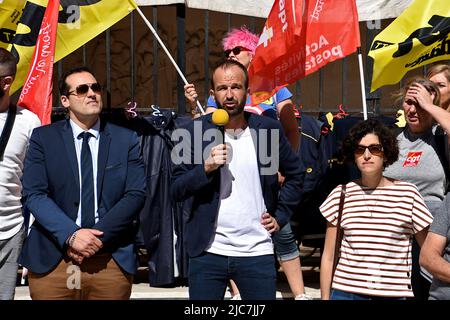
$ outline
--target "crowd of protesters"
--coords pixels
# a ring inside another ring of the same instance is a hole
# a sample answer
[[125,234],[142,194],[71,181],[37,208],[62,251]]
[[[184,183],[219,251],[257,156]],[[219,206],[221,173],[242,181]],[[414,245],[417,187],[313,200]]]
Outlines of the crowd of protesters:
[[[13,299],[19,263],[28,269],[30,294],[33,299],[129,299],[138,262],[134,243],[139,212],[144,204],[146,184],[143,161],[136,133],[99,118],[102,109],[102,88],[91,71],[85,67],[70,69],[61,77],[59,86],[61,103],[67,111],[68,118],[43,127],[34,114],[11,103],[9,91],[16,72],[16,59],[5,49],[0,50],[0,299]],[[291,100],[292,94],[286,89],[256,107],[251,105],[248,71],[259,38],[244,28],[232,30],[223,41],[226,58],[218,63],[212,71],[210,96],[206,115],[197,116],[186,128],[190,138],[182,141],[182,154],[173,159],[170,195],[176,202],[192,198],[192,207],[186,225],[186,242],[189,259],[189,297],[195,300],[222,299],[231,280],[234,297],[246,300],[271,300],[276,298],[276,259],[282,267],[296,301],[312,299],[305,292],[299,256],[299,245],[290,227],[290,219],[300,200],[305,172],[298,150],[301,142]],[[450,299],[450,198],[446,195],[449,187],[450,67],[446,64],[436,64],[430,68],[426,78],[417,77],[408,82],[396,95],[405,113],[406,127],[396,132],[374,119],[360,122],[350,130],[342,145],[344,159],[358,168],[361,178],[336,187],[320,207],[327,226],[320,271],[321,299],[366,300],[389,299]],[[185,97],[194,110],[198,96],[193,84],[185,85]],[[220,130],[213,121],[217,109],[225,110],[229,119]],[[24,209],[32,213],[34,219],[27,231],[23,216]],[[212,130],[216,144],[211,144],[203,138]]]

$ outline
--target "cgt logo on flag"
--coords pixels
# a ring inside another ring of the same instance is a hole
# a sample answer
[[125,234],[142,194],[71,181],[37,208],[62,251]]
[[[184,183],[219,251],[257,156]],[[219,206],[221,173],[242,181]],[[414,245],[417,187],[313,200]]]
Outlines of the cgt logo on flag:
[[369,54],[374,60],[373,75],[372,79],[371,92],[384,85],[393,84],[399,82],[404,75],[409,71],[418,67],[441,60],[450,59],[450,7],[447,0],[437,0],[429,1],[417,0],[373,40]]
[[404,163],[403,162],[403,167],[414,167],[418,165],[422,155],[422,152],[409,152]]

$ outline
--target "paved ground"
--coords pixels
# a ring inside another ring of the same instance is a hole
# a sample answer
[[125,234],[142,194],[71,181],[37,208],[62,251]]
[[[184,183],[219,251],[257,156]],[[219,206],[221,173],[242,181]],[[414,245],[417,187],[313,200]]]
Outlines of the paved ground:
[[[188,299],[188,288],[185,286],[180,286],[173,288],[160,288],[150,287],[145,276],[145,270],[141,270],[142,277],[137,278],[137,282],[142,280],[142,282],[133,284],[131,299],[162,300],[166,299],[171,300],[181,299],[182,300]],[[310,295],[315,299],[320,299],[319,280],[319,271],[320,259],[317,252],[311,256],[306,258],[302,258],[302,267],[306,293]],[[277,291],[277,299],[293,299],[293,297],[286,280],[282,271],[278,272]],[[16,288],[15,300],[30,300],[28,286],[23,285]],[[302,257],[307,256],[312,250],[311,248],[302,248]],[[228,291],[225,298],[229,300],[230,296]]]

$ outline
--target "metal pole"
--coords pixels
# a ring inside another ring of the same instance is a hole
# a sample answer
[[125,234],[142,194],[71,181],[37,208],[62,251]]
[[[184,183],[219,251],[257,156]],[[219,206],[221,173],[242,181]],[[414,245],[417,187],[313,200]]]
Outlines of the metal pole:
[[[159,55],[158,50],[158,43],[156,37],[154,37],[153,44],[153,58],[152,77],[153,81],[152,82],[153,101],[155,105],[158,105],[158,80],[157,82],[158,76],[158,64],[159,58],[158,60]],[[152,8],[153,20],[153,24],[155,32],[156,32],[157,28],[158,14],[158,9],[156,6]]]
[[324,83],[323,74],[323,68],[319,69],[319,112],[320,114],[323,110],[323,81]]
[[135,89],[136,83],[136,68],[135,63],[136,65],[135,58],[135,39],[134,18],[134,12],[131,12],[130,31],[131,29],[130,40],[130,46],[131,66],[131,80],[130,78],[131,86],[131,102],[134,103],[135,101],[135,95],[136,87]]
[[255,32],[255,17],[251,17],[250,20],[250,32],[251,30],[254,34]]
[[[367,100],[371,101],[371,105],[373,106],[373,110],[375,115],[380,115],[381,113],[380,103],[381,95],[381,91],[382,90],[378,89],[373,92],[370,92],[371,88],[370,87],[370,80],[368,80],[367,85],[367,90],[364,92],[368,93],[367,95]],[[365,25],[366,34],[365,39],[366,37],[366,51],[369,52],[374,39],[377,34],[381,30],[373,28],[369,28],[367,24],[363,24]],[[371,57],[367,56],[366,59],[366,79],[372,79],[374,62]]]
[[[176,9],[177,33],[177,61],[180,68],[182,74],[184,74],[186,69],[185,42],[185,19],[186,13],[184,4],[177,4]],[[184,86],[182,81],[178,77],[177,82],[177,97],[178,113],[182,114],[186,113],[186,105],[184,93]]]
[[[58,79],[61,79],[63,72],[62,64],[62,60],[59,60],[57,64],[58,75]],[[60,107],[62,107],[61,102],[61,95],[59,91],[60,90],[57,90],[58,94],[58,101],[57,105]],[[52,105],[54,106],[55,104]],[[54,109],[53,107],[51,108]]]
[[359,71],[360,75],[361,91],[362,96],[363,110],[364,120],[367,120],[368,118],[367,108],[366,97],[365,83],[364,76],[363,64],[362,57],[362,51],[360,47],[358,47],[358,53]]
[[345,56],[342,60],[342,76],[341,80],[342,86],[342,100],[341,100],[343,108],[345,109],[347,106],[347,85],[346,87],[348,72],[348,60]]
[[[168,50],[154,29],[145,16],[139,8],[136,8],[137,12],[140,14],[144,21],[151,31],[165,52],[177,71],[182,80],[183,80],[184,84],[188,84],[188,83],[183,73],[180,69]],[[197,105],[202,114],[205,114],[203,108],[198,100],[197,101]],[[184,88],[182,92],[184,98]]]
[[209,11],[205,9],[205,29],[204,60],[204,64],[205,82],[204,86],[205,90],[205,107],[207,104],[207,102],[209,94],[208,95],[209,89]]
[[296,98],[294,102],[299,108],[301,104],[301,102],[300,104],[301,98],[301,85],[300,81],[296,81],[295,90],[295,96]]
[[84,66],[87,66],[87,52],[86,45],[83,45],[82,47],[83,63]]
[[107,108],[111,108],[111,38],[110,29],[106,30],[106,80],[107,86],[106,84],[107,92],[107,102],[106,104]]

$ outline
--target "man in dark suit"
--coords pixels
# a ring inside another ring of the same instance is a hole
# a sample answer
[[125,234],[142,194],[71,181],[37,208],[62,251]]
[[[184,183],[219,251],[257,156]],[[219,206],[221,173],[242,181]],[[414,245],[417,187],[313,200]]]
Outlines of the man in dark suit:
[[[223,136],[219,134],[219,143],[211,143],[209,137],[213,136],[216,127],[212,122],[213,113],[197,119],[183,132],[178,133],[183,136],[182,143],[174,147],[173,156],[174,168],[171,192],[174,199],[181,201],[193,195],[193,209],[186,226],[186,239],[189,258],[189,294],[191,299],[223,299],[228,280],[233,279],[236,283],[243,299],[276,299],[276,272],[271,234],[277,231],[288,222],[299,200],[305,170],[290,146],[278,122],[269,118],[245,112],[244,107],[248,91],[248,76],[246,68],[238,62],[231,60],[224,60],[213,70],[211,94],[219,107],[227,112],[230,120],[225,126],[226,132]],[[283,187],[278,182],[278,170],[286,176]]]
[[32,299],[130,299],[132,279],[137,267],[137,259],[134,248],[135,222],[145,199],[145,175],[137,136],[132,131],[101,121],[99,117],[102,107],[101,87],[91,72],[85,68],[76,68],[65,73],[60,80],[61,102],[68,112],[69,119],[60,121],[33,131],[24,167],[23,184],[24,203],[36,218],[21,252],[20,263],[29,269],[29,286]]

